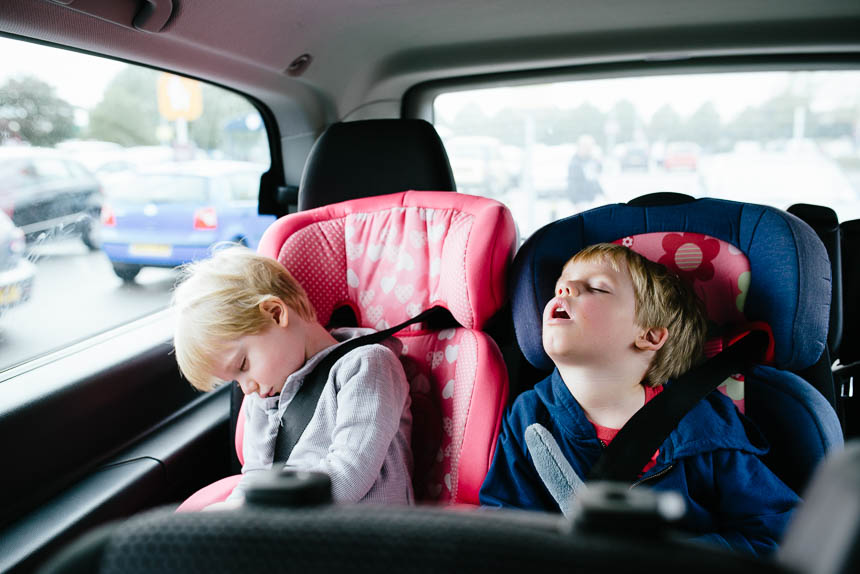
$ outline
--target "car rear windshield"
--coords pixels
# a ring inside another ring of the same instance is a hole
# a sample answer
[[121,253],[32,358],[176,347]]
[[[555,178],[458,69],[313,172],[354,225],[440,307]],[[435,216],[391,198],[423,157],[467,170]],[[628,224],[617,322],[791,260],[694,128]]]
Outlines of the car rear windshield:
[[158,203],[162,204],[203,203],[209,201],[208,186],[208,178],[199,176],[158,174],[159,175],[139,175],[130,180],[127,185],[118,185],[112,189],[111,198],[115,201],[120,201],[124,203]]
[[[603,204],[628,201],[642,195],[665,192],[766,204],[785,209],[798,202],[830,206],[842,221],[860,217],[860,70],[726,72],[592,79],[445,92],[437,96],[434,103],[435,125],[446,145],[458,191],[496,198],[511,207],[523,239],[546,223]],[[474,141],[486,149],[497,149],[503,161],[475,161]]]

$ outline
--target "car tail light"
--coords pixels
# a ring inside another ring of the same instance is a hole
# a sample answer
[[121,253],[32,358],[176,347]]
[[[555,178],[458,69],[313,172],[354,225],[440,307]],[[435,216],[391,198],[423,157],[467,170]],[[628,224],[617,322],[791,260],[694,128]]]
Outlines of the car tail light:
[[25,236],[22,230],[16,227],[9,245],[9,249],[12,253],[19,254],[23,253],[26,247],[26,243]]
[[116,225],[116,220],[114,212],[112,208],[107,204],[103,204],[101,211],[101,221],[103,225],[112,227]]
[[217,228],[217,215],[214,207],[205,207],[207,208],[202,208],[196,211],[194,215],[194,229],[199,230],[212,230]]

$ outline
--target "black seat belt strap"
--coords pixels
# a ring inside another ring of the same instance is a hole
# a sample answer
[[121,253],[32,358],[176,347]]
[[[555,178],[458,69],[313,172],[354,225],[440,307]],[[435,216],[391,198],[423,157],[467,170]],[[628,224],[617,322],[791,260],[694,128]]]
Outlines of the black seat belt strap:
[[409,325],[420,322],[430,323],[434,329],[457,325],[452,316],[444,307],[434,306],[409,320],[385,330],[354,338],[342,343],[323,358],[307,375],[298,391],[285,410],[276,440],[274,462],[286,462],[313,415],[332,366],[340,358],[356,348],[363,345],[379,343]]
[[755,329],[726,349],[680,377],[653,398],[631,417],[604,451],[589,473],[588,480],[608,480],[632,483],[637,479],[643,468],[663,442],[686,414],[730,375],[746,370],[749,365],[762,357],[769,341],[768,333]]

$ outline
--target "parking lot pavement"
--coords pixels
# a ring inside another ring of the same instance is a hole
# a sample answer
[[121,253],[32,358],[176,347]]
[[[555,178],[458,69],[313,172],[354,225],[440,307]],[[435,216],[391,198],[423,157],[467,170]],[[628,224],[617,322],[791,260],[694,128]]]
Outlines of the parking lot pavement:
[[30,250],[30,256],[37,268],[31,300],[0,315],[0,370],[164,308],[168,305],[172,288],[178,274],[172,269],[147,268],[143,270],[134,283],[124,283],[114,273],[106,256],[100,251],[91,252],[77,239],[70,238],[34,246]]

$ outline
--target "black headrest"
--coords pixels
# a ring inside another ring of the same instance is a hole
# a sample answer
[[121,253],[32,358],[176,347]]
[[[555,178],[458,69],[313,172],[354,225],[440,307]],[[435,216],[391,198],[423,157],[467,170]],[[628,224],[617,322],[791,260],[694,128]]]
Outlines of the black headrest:
[[424,120],[408,119],[381,119],[336,123],[328,127],[311,149],[303,174],[299,190],[298,209],[305,210],[351,199],[399,192],[407,190],[440,191],[456,191],[450,164],[442,142],[433,126]]

